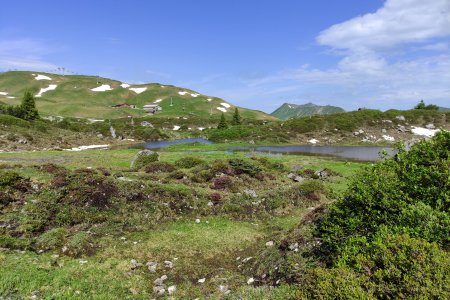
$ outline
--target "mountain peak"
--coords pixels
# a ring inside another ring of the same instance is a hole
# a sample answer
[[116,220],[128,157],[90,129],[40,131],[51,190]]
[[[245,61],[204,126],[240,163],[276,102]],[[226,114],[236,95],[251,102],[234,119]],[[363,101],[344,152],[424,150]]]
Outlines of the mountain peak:
[[304,104],[298,105],[300,104],[285,103],[273,112],[272,111],[271,115],[283,120],[296,117],[305,117],[317,114],[329,114],[341,112],[344,112],[344,109],[335,106],[325,105],[327,106],[322,106],[309,102]]

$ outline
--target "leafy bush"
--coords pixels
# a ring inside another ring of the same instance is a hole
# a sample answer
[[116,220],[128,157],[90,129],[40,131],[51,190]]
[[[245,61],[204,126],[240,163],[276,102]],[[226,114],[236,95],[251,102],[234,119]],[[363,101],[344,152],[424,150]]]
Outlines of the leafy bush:
[[241,173],[247,174],[251,176],[255,176],[258,173],[262,171],[262,169],[258,166],[247,161],[240,159],[234,158],[236,159],[230,159],[229,162],[230,166],[234,169],[237,174],[243,174]]
[[0,173],[0,188],[6,188],[4,187],[14,186],[17,182],[18,181],[22,179],[22,177],[18,174],[16,172],[10,171],[3,171],[1,172]]
[[205,163],[205,161],[204,160],[197,157],[189,156],[188,156],[180,159],[175,162],[176,165],[182,168],[186,168],[187,169],[192,168],[198,165]]
[[153,162],[149,164],[144,168],[144,169],[146,173],[150,173],[167,172],[172,172],[176,170],[176,168],[173,164],[166,162]]
[[[414,209],[415,205],[425,205],[429,207],[428,211],[434,210],[433,216],[445,219],[436,223],[444,225],[448,220],[448,212],[450,205],[450,185],[449,180],[450,172],[448,167],[450,143],[450,132],[441,132],[433,139],[416,144],[408,151],[400,149],[396,157],[377,164],[365,170],[355,178],[343,198],[330,208],[329,212],[319,225],[319,233],[323,240],[324,257],[336,258],[346,246],[350,238],[364,236],[370,241],[372,235],[382,226],[405,228],[405,232],[413,232],[415,236],[444,244],[449,242],[441,232],[437,235],[431,234],[429,230],[421,230],[430,226],[430,221],[425,218]],[[443,231],[435,227],[432,231]]]

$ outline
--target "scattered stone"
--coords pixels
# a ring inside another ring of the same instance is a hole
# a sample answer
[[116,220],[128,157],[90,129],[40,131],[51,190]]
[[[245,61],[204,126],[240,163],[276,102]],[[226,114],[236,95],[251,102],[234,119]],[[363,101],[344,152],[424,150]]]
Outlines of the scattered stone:
[[154,127],[150,122],[146,121],[142,121],[140,124],[141,126],[146,127],[152,127],[153,128]]
[[387,133],[387,130],[386,129],[382,129],[381,132],[383,133]]
[[293,179],[294,179],[296,175],[293,173],[289,173],[287,176],[288,178]]
[[198,283],[204,283],[206,280],[206,278],[202,278],[198,280]]
[[227,285],[220,285],[219,287],[219,291],[226,295],[230,293],[230,290],[229,290]]
[[248,257],[246,258],[245,258],[241,261],[244,263],[245,263],[252,259],[252,257]]
[[392,123],[392,121],[390,120],[382,120],[383,123]]
[[173,294],[176,290],[176,286],[174,285],[169,287],[168,286],[168,291],[169,295]]
[[297,241],[296,243],[294,243],[290,245],[289,245],[288,249],[289,247],[289,250],[297,252],[298,250],[299,245]]
[[328,170],[324,169],[318,171],[316,171],[315,174],[316,175],[320,177],[321,178],[326,178],[330,176],[331,176],[331,174]]
[[170,261],[164,261],[165,267],[168,268],[173,268],[173,263]]
[[146,265],[147,266],[149,271],[153,273],[155,273],[157,268],[157,264],[158,266],[157,262],[147,262]]
[[210,207],[214,206],[214,203],[211,201],[209,201],[207,205]]
[[98,139],[99,138],[103,138],[104,137],[103,134],[99,133],[100,134],[97,134]]
[[295,176],[294,181],[299,182],[303,182],[301,181],[305,180],[305,178],[301,176]]
[[253,284],[255,280],[254,279],[252,276],[251,279],[250,277],[247,281],[248,286],[249,285]]
[[162,286],[164,285],[164,281],[167,279],[167,275],[165,275],[161,276],[161,277],[154,280],[154,284],[157,286]]
[[165,291],[164,287],[160,286],[157,286],[153,287],[154,294],[155,293],[160,296],[163,296],[165,293]]
[[398,125],[397,127],[398,131],[402,132],[406,132],[406,130],[405,126],[401,125]]
[[272,241],[268,241],[268,243],[267,241],[265,245],[268,247],[272,247],[274,244],[274,242]]
[[244,194],[245,194],[253,198],[257,198],[258,197],[256,191],[252,189],[246,189],[244,190]]
[[85,264],[89,262],[86,260],[80,260],[79,263],[81,264]]
[[142,266],[143,264],[136,261],[138,260],[133,259],[130,261],[131,267],[131,269],[136,269]]
[[27,144],[28,143],[27,139],[21,138],[23,139],[19,139],[18,142],[18,143],[23,144]]
[[435,125],[431,123],[430,123],[426,125],[425,124],[425,128],[430,129],[435,129]]
[[406,121],[405,117],[401,115],[397,116],[396,115],[396,119],[400,121]]

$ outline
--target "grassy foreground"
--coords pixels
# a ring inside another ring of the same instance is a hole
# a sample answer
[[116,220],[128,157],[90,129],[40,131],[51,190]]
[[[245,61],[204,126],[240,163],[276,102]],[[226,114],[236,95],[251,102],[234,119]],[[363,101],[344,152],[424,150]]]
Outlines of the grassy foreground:
[[[219,299],[247,294],[246,299],[284,298],[283,287],[271,292],[258,288],[251,288],[250,275],[245,269],[257,252],[268,247],[266,243],[296,227],[302,218],[315,206],[328,202],[346,186],[348,177],[364,164],[301,156],[249,157],[242,153],[231,154],[224,152],[217,145],[216,152],[207,153],[203,151],[188,153],[173,148],[160,152],[160,161],[141,169],[130,169],[130,164],[138,149],[96,150],[77,152],[45,151],[0,154],[0,163],[4,174],[17,173],[26,186],[28,178],[32,184],[40,187],[23,192],[5,184],[3,188],[15,199],[2,202],[0,238],[0,295],[7,298],[66,299],[141,299],[168,297],[169,288],[175,299]],[[78,191],[95,194],[82,180],[92,178],[93,182],[113,188],[115,192],[104,199],[105,203],[94,205]],[[297,175],[306,170],[318,170],[327,168],[336,175],[321,179],[310,179],[298,184],[286,176],[293,170]],[[154,281],[164,275],[165,295],[158,296]],[[156,272],[149,272],[146,262],[158,262]],[[138,194],[140,190],[148,194],[148,198]],[[240,164],[228,165],[234,159]]]

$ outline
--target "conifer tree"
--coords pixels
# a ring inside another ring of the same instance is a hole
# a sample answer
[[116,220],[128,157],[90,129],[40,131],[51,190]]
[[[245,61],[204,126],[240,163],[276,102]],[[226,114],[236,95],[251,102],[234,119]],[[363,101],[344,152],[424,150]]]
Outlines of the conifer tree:
[[222,113],[220,121],[218,125],[217,129],[227,129],[228,127],[227,121],[226,121],[224,113]]
[[234,115],[233,113],[232,125],[241,125],[242,123],[241,117],[239,113],[237,106],[235,109]]
[[36,108],[35,101],[34,97],[30,91],[26,91],[24,95],[20,108],[21,108],[22,118],[26,120],[34,120],[39,118],[39,116],[38,112]]

